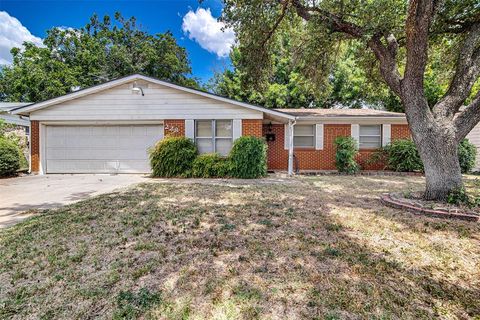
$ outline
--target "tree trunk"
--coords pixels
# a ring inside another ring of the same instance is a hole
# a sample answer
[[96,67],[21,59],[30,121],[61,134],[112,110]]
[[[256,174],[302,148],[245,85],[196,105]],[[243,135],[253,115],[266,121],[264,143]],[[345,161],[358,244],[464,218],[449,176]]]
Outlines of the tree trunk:
[[410,82],[403,87],[402,98],[413,139],[418,149],[424,167],[426,182],[426,186],[424,198],[428,200],[437,200],[444,201],[452,191],[463,186],[461,170],[458,158],[458,144],[454,122],[452,118],[444,117],[435,118],[428,105],[423,93],[423,85]]
[[432,140],[433,144],[428,144],[434,146],[429,150],[427,150],[420,153],[424,166],[426,182],[426,187],[424,197],[427,200],[446,200],[450,192],[463,186],[461,171],[458,158],[457,144],[448,142],[444,137],[428,137],[424,140]]
[[446,200],[450,192],[463,186],[461,170],[458,158],[458,144],[453,126],[450,121],[446,121],[441,124],[437,121],[426,124],[424,123],[419,126],[418,121],[413,120],[411,126],[412,135],[417,147],[424,166],[426,182],[426,186],[424,198],[428,200]]

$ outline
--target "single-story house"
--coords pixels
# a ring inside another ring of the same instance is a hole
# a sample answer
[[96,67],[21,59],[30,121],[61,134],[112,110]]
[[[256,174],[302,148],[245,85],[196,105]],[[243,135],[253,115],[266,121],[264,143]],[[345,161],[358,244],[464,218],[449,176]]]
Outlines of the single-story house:
[[24,116],[18,115],[14,115],[9,112],[12,110],[29,104],[31,103],[11,102],[0,102],[0,118],[8,124],[12,124],[16,126],[24,129],[27,135],[29,134],[30,122],[28,118]]
[[195,141],[200,153],[217,152],[224,155],[228,153],[234,140],[243,135],[265,137],[268,143],[268,169],[273,170],[335,170],[334,139],[339,136],[353,136],[358,142],[360,150],[359,160],[366,169],[380,169],[366,161],[374,150],[389,143],[393,139],[405,138],[411,136],[404,114],[376,110],[328,109],[269,109],[181,86],[142,75],[135,74],[45,101],[20,107],[12,111],[17,115],[29,116],[31,123],[31,172],[39,173],[146,173],[150,171],[147,149],[165,136],[187,136]]

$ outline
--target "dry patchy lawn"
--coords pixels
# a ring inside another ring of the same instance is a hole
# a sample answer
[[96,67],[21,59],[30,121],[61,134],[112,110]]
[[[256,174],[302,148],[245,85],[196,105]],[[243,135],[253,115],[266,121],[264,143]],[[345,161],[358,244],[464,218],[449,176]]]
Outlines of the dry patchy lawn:
[[[103,195],[42,214],[0,233],[0,317],[22,319],[54,318],[87,319],[97,318],[192,319],[399,319],[425,318],[463,319],[480,317],[480,227],[477,223],[443,220],[418,216],[382,206],[377,199],[381,192],[422,189],[424,179],[417,177],[362,177],[326,176],[297,178],[286,182],[245,183],[232,181],[222,182],[191,181],[147,183],[123,192]],[[470,185],[475,186],[477,182],[470,180]]]

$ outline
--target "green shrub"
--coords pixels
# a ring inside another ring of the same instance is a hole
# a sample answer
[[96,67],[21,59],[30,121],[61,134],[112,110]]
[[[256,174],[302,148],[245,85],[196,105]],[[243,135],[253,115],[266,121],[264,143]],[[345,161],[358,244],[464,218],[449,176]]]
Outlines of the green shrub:
[[267,175],[267,146],[263,139],[251,136],[242,136],[235,141],[229,156],[231,163],[231,176],[237,178],[258,178]]
[[20,165],[20,170],[28,171],[29,167],[29,162],[26,157],[24,153],[19,149]]
[[155,177],[187,177],[191,175],[192,166],[198,151],[192,140],[184,137],[167,137],[157,143],[150,151],[150,162],[152,170],[152,175]]
[[[399,139],[393,141],[382,150],[387,163],[387,167],[391,170],[403,172],[423,171],[423,165],[415,143],[410,139]],[[465,138],[459,145],[458,150],[458,157],[462,173],[468,173],[474,168],[476,159],[476,147]]]
[[475,166],[476,160],[476,154],[477,150],[475,145],[471,143],[468,139],[463,139],[459,145],[458,149],[458,153],[459,163],[461,168],[461,172],[464,173],[470,173]]
[[15,174],[20,168],[21,158],[20,156],[21,152],[18,147],[14,142],[1,137],[0,138],[0,176],[10,176]]
[[350,174],[353,174],[359,171],[359,166],[355,159],[358,153],[358,149],[356,141],[351,137],[338,137],[335,139],[336,153],[336,166],[338,171]]
[[230,163],[229,159],[221,156],[217,153],[213,153],[209,154],[204,154],[200,155],[194,160],[192,169],[192,173],[193,177],[202,178],[227,177],[230,175]]
[[465,187],[461,187],[453,190],[448,194],[447,199],[447,203],[457,205],[465,205],[471,207],[475,205],[475,201],[467,194]]
[[395,171],[402,172],[423,171],[423,164],[415,144],[411,139],[398,139],[393,141],[383,149],[386,154],[387,164],[388,168]]

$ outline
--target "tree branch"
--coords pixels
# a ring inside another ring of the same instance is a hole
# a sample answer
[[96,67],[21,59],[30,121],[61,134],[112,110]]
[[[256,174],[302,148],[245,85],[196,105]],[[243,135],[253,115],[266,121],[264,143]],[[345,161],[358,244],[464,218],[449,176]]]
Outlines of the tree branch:
[[[397,69],[396,59],[398,48],[398,43],[393,35],[389,34],[386,35],[387,47],[381,42],[382,33],[376,33],[368,42],[368,46],[374,53],[380,64],[380,69],[382,76],[390,87],[397,95],[401,95],[401,77]],[[344,20],[339,16],[317,7],[305,6],[298,0],[292,0],[292,5],[295,9],[298,15],[307,21],[316,18],[320,19],[333,32],[339,32],[358,39],[366,36],[365,31],[359,26],[353,23]]]
[[[354,38],[359,38],[363,36],[364,32],[362,28],[355,24],[344,20],[339,16],[327,11],[317,7],[308,6],[304,6],[299,0],[292,0],[292,5],[295,9],[298,15],[304,19],[304,20],[308,21],[315,17],[319,19],[326,24],[331,31],[336,32],[340,32],[350,36]],[[313,13],[317,13],[314,16]]]
[[454,120],[454,124],[456,129],[456,137],[458,142],[465,138],[470,131],[480,122],[480,89],[475,96],[473,100],[465,109],[465,110],[458,114],[457,115]]
[[407,91],[421,88],[423,92],[423,81],[428,55],[428,41],[429,31],[435,9],[433,0],[411,0],[409,4],[406,22],[406,44],[407,52],[405,73],[404,80]]
[[290,0],[279,0],[279,1],[282,5],[282,10],[280,15],[274,25],[268,33],[266,38],[262,41],[262,45],[261,45],[263,48],[273,35],[280,24],[281,22],[284,18],[286,14]]
[[435,115],[438,117],[452,117],[458,111],[470,94],[472,88],[480,74],[480,22],[473,25],[464,41],[458,56],[457,61],[456,71],[448,90],[442,99],[437,104],[434,108]]
[[386,82],[393,92],[399,96],[401,96],[401,76],[398,71],[398,68],[396,62],[396,57],[398,48],[398,44],[395,39],[394,35],[388,35],[387,40],[388,44],[386,48],[381,41],[381,37],[379,34],[375,34],[368,42],[368,46],[374,53],[377,59],[380,63],[380,71],[382,76]]

